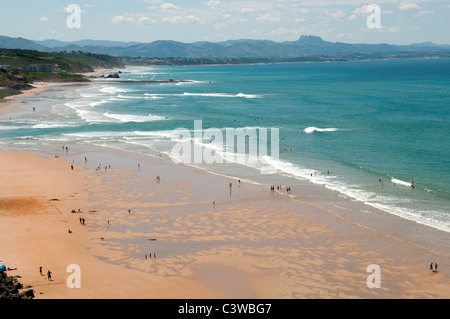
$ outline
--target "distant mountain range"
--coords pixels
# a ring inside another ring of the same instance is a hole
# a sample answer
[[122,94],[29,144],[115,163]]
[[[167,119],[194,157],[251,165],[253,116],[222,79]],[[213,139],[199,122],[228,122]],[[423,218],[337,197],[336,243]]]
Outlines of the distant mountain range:
[[15,38],[0,36],[0,48],[38,50],[59,52],[64,51],[79,51],[106,54],[118,57],[149,57],[168,58],[172,57],[187,58],[268,58],[285,59],[310,56],[315,56],[380,55],[450,53],[450,45],[437,45],[429,42],[406,45],[378,44],[354,44],[324,41],[321,37],[303,35],[296,41],[277,42],[266,40],[251,40],[245,39],[220,42],[205,42],[185,43],[167,40],[162,40],[149,43],[110,41],[88,40],[69,42],[54,40],[34,41],[22,38]]

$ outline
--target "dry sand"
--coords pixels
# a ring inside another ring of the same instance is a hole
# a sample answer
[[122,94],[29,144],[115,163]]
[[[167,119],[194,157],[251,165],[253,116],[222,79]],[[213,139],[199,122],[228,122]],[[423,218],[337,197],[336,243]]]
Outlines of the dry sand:
[[[193,284],[189,278],[166,279],[107,263],[100,260],[88,249],[92,236],[84,225],[78,221],[81,216],[89,222],[89,195],[85,190],[87,173],[77,167],[72,171],[69,164],[60,158],[46,159],[30,154],[0,152],[1,181],[0,212],[0,239],[2,243],[1,258],[8,267],[19,268],[10,274],[22,276],[21,283],[32,285],[38,298],[162,298],[170,296],[176,298],[191,298],[211,295],[225,297],[221,292],[213,291],[204,284]],[[66,268],[72,264],[80,265],[81,272],[81,288],[68,288],[66,282],[69,275]],[[47,270],[52,271],[52,281],[46,280]],[[70,210],[80,208],[84,212],[73,214]],[[43,266],[43,276],[39,272],[39,266]],[[73,233],[68,233],[69,228]]]

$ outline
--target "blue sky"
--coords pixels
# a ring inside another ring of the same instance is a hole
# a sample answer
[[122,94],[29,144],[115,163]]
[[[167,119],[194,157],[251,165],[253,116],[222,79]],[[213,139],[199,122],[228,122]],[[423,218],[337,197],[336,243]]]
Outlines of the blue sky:
[[[74,41],[84,39],[151,42],[158,40],[172,40],[184,42],[209,41],[220,41],[236,39],[266,39],[280,42],[297,40],[301,34],[320,36],[324,39],[332,42],[408,44],[429,41],[439,44],[450,44],[450,0],[429,1],[377,0],[372,1],[348,0],[313,0],[309,1],[295,0],[192,0],[132,0],[126,1],[108,0],[74,0],[8,1],[1,4],[0,34],[13,37],[22,37],[34,40],[55,39],[63,41]],[[70,14],[65,9],[71,4],[77,4],[81,9],[80,19],[81,28],[68,28],[66,22]],[[367,23],[368,14],[367,6],[375,3],[381,10],[380,28],[368,28]]]

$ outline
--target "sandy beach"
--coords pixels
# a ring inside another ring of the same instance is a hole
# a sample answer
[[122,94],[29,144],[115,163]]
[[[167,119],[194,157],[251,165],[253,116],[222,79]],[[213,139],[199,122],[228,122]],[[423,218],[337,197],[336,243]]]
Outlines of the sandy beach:
[[[18,268],[9,275],[20,275],[22,284],[32,285],[37,299],[97,299],[120,298],[132,299],[237,298],[297,299],[324,298],[450,298],[449,255],[428,249],[429,245],[423,245],[384,233],[376,229],[347,220],[322,207],[293,199],[264,187],[178,165],[164,157],[123,154],[115,150],[86,149],[79,145],[69,145],[69,150],[52,155],[43,155],[6,151],[0,151],[0,237],[2,244],[0,258],[7,267]],[[381,269],[381,287],[368,288],[368,267],[374,263]],[[67,270],[70,265],[79,265],[81,288],[68,288],[67,280],[72,273]],[[21,106],[20,96],[15,96],[10,102],[1,104],[0,109],[10,113]],[[439,263],[439,273],[430,272],[428,268],[430,261]],[[47,90],[49,85],[43,85],[37,89]],[[46,279],[50,269],[53,279]]]

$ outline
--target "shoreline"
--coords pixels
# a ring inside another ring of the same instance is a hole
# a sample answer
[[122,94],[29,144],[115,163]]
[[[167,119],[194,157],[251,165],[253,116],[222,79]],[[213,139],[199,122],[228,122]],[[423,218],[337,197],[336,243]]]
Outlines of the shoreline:
[[[55,86],[74,85],[81,85],[85,84],[85,85],[90,83],[89,77],[94,77],[98,76],[112,72],[117,69],[100,68],[93,71],[94,72],[82,73],[77,73],[85,77],[89,81],[37,81],[29,84],[33,87],[27,90],[21,90],[21,93],[12,95],[5,96],[4,98],[0,98],[0,107],[2,103],[7,103],[12,100],[19,98],[28,96],[32,96],[39,93],[47,90]],[[0,114],[10,113],[14,109],[7,111],[2,111],[2,108],[0,108]]]
[[[7,193],[2,186],[2,197],[17,198],[26,189],[33,197],[64,200],[41,203],[45,218],[40,215],[33,215],[31,220],[18,216],[1,216],[2,240],[7,248],[0,257],[10,266],[19,268],[14,274],[21,274],[23,283],[34,286],[37,298],[128,298],[399,298],[448,298],[450,292],[445,271],[450,264],[449,258],[417,246],[412,242],[390,237],[371,228],[367,228],[325,211],[323,207],[312,207],[310,203],[293,200],[286,196],[268,196],[269,191],[262,186],[243,183],[239,188],[233,179],[233,196],[228,196],[227,186],[230,178],[174,164],[170,161],[140,154],[126,154],[108,149],[96,151],[88,147],[81,149],[74,144],[69,154],[59,154],[63,158],[23,153],[1,152],[2,167],[0,175],[10,181]],[[64,285],[66,260],[70,255],[75,256],[83,271],[83,284],[81,289],[69,289]],[[370,289],[366,287],[366,267],[375,261],[383,268],[383,289]],[[55,282],[49,285],[38,273],[39,255],[46,255],[48,260],[53,258]],[[160,245],[157,260],[143,260],[143,248],[150,244]],[[87,227],[78,225],[79,214],[70,214],[70,209],[82,207],[87,220]],[[441,273],[431,274],[426,269],[431,259],[439,262]],[[112,162],[112,171],[95,171],[96,164]],[[24,174],[27,180],[21,181],[14,179],[26,167],[35,168]],[[110,282],[118,273],[129,278],[130,282]],[[58,186],[58,190],[46,187],[49,175]],[[10,224],[27,231],[12,234]],[[162,184],[154,182],[156,174],[162,175]],[[131,219],[126,212],[131,202],[133,207]],[[52,229],[52,233],[42,237],[44,229]],[[136,171],[136,161],[142,164],[141,172]],[[147,225],[151,231],[140,229],[137,225]],[[12,172],[5,168],[21,164]],[[30,238],[36,238],[35,248],[30,243]],[[105,286],[119,290],[105,292]],[[76,164],[74,173],[69,168],[71,163]],[[85,212],[93,207],[96,212],[91,214]],[[106,228],[106,220],[111,221],[111,228]],[[211,204],[213,198],[217,202],[214,210]],[[67,234],[68,225],[75,232]],[[65,248],[51,243],[64,243]],[[82,163],[86,154],[89,163]],[[54,203],[61,214],[54,212]],[[157,242],[148,242],[154,236]]]

